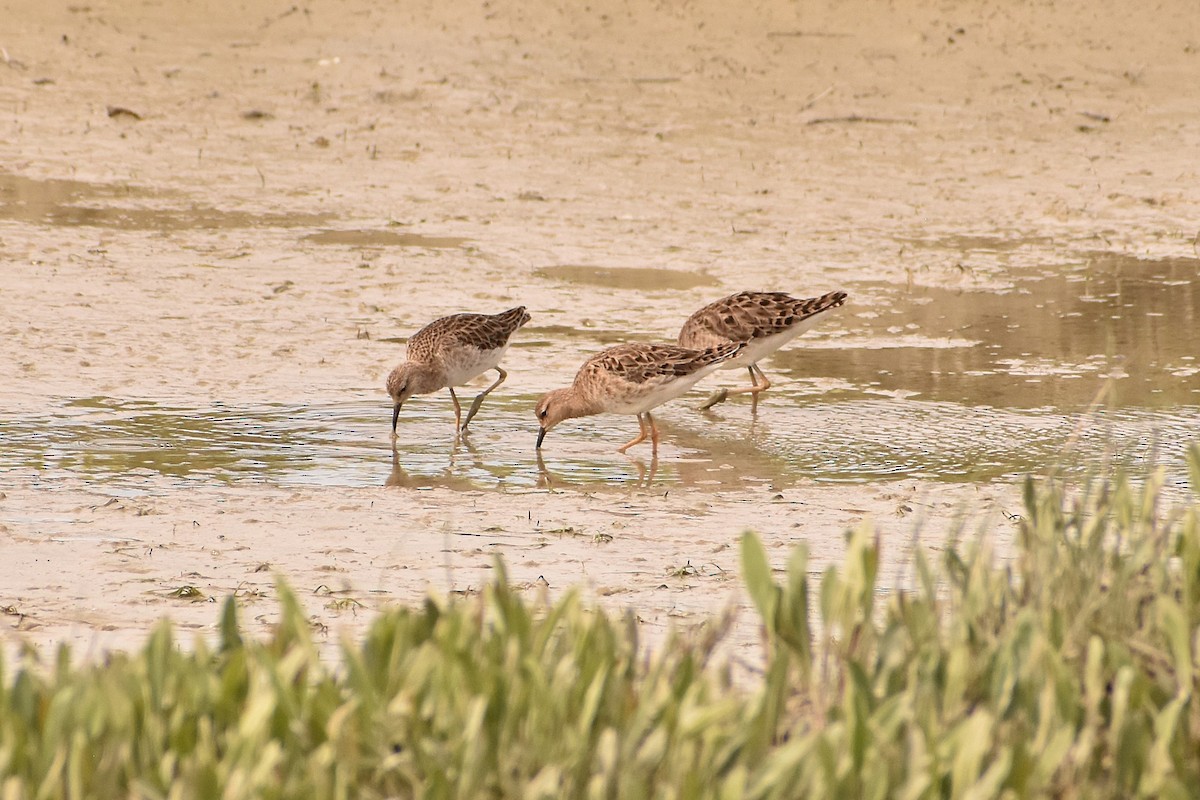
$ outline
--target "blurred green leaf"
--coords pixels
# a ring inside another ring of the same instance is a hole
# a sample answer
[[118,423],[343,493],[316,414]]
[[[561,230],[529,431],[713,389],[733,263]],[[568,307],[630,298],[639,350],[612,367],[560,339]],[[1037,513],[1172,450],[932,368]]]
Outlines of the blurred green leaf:
[[754,533],[747,531],[741,536],[741,558],[743,575],[747,590],[755,606],[763,620],[768,633],[773,636],[777,630],[776,623],[779,595],[779,588],[773,579],[770,566],[761,542]]
[[1193,492],[1200,497],[1200,443],[1193,443],[1189,445],[1186,459],[1188,467],[1190,484]]
[[1192,667],[1191,648],[1192,632],[1189,627],[1183,611],[1180,606],[1174,599],[1167,597],[1158,597],[1155,603],[1157,623],[1169,645],[1172,655],[1179,695],[1184,698],[1190,697],[1194,680]]

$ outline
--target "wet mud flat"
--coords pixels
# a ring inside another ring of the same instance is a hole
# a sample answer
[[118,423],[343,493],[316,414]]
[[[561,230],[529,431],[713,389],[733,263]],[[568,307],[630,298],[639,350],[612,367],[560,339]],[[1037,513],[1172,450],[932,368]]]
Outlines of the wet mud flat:
[[[239,24],[223,2],[34,8],[9,3],[0,74],[0,406],[0,584],[6,647],[71,641],[86,656],[135,645],[161,616],[206,636],[217,618],[211,601],[236,592],[263,630],[273,621],[275,575],[295,586],[327,639],[360,629],[380,605],[435,593],[478,591],[498,554],[528,592],[581,590],[610,608],[634,608],[654,636],[739,603],[735,541],[747,527],[761,532],[777,565],[797,542],[809,546],[814,574],[839,559],[846,528],[871,523],[884,542],[886,588],[904,586],[907,554],[963,527],[1011,536],[1022,476],[1055,468],[1072,477],[1164,467],[1169,491],[1187,491],[1181,457],[1200,420],[1200,255],[1196,251],[1196,20],[1185,3],[1167,4],[1153,23],[1120,8],[901,9],[767,4],[739,14],[720,5],[594,8],[572,14],[543,3],[490,11],[455,3],[399,8],[355,0],[338,13],[316,7]],[[633,434],[633,418],[597,417],[557,427],[538,462],[532,406],[541,391],[565,384],[588,353],[621,341],[672,340],[691,310],[743,288],[850,293],[848,305],[762,366],[775,384],[754,411],[742,400],[698,412],[706,391],[746,379],[723,371],[656,415],[665,433],[660,457],[612,452]],[[437,315],[524,304],[533,315],[504,361],[510,380],[489,398],[467,439],[455,443],[445,393],[409,403],[393,447],[382,381],[411,333]],[[757,641],[750,623],[734,629],[735,645]]]

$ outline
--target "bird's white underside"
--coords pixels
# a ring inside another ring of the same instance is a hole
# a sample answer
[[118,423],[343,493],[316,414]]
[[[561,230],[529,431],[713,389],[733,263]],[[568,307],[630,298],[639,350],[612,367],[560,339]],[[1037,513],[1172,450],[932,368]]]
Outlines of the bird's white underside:
[[692,388],[698,381],[718,368],[719,364],[713,364],[704,367],[692,374],[680,377],[672,376],[663,376],[654,378],[642,384],[631,384],[629,391],[623,392],[621,396],[613,396],[606,399],[604,411],[609,413],[626,414],[639,414],[649,411],[666,402],[684,394]]
[[498,366],[507,350],[507,346],[493,350],[481,350],[469,347],[463,347],[456,350],[453,357],[443,360],[447,375],[446,385],[455,387],[464,385],[485,372]]
[[819,323],[824,315],[818,314],[803,321],[782,332],[750,341],[736,356],[721,363],[719,369],[725,369],[746,368],[779,349],[798,336]]

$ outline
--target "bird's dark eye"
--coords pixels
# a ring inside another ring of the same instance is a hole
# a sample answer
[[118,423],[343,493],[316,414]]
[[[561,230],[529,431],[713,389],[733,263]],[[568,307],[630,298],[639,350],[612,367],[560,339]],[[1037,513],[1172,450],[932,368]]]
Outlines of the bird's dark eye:
[[538,414],[539,418],[545,419],[548,415],[548,409],[541,409]]

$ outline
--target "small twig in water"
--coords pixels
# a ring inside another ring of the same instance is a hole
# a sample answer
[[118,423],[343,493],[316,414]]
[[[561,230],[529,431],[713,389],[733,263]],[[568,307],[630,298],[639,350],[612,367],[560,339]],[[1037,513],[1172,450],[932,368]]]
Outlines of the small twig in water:
[[799,111],[806,111],[812,107],[823,98],[832,92],[834,87],[831,85],[824,90],[814,95],[810,95],[809,99],[800,107]]
[[916,125],[915,121],[900,119],[858,115],[853,113],[852,115],[833,117],[822,117],[809,120],[806,125],[812,125],[842,123],[899,124],[914,126]]
[[772,31],[767,33],[768,38],[791,38],[808,37],[831,38],[850,38],[852,34],[835,32],[794,30],[790,31]]
[[293,5],[287,10],[273,17],[266,18],[260,26],[260,29],[264,29],[277,22],[300,11],[299,6]]

